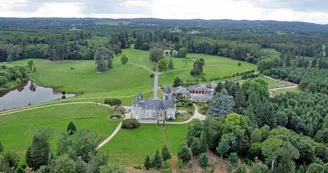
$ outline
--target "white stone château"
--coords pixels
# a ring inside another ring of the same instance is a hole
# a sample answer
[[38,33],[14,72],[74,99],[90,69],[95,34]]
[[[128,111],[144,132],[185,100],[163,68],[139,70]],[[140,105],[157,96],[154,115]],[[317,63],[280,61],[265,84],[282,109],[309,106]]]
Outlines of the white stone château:
[[167,85],[164,89],[164,94],[163,99],[158,99],[156,94],[155,96],[154,94],[154,98],[149,100],[145,100],[142,93],[140,92],[139,92],[135,101],[133,101],[132,106],[132,118],[134,118],[138,120],[144,119],[155,120],[164,122],[167,120],[172,119],[176,119],[176,99],[174,95],[173,97],[171,91],[170,93],[170,89]]
[[157,120],[157,122],[164,122],[167,120],[172,119],[176,119],[176,99],[174,95],[173,97],[170,89],[168,85],[164,89],[163,99],[162,100],[158,98],[157,94],[158,88],[158,65],[156,62],[155,67],[154,78],[153,99],[147,100],[145,100],[142,93],[140,91],[138,94],[136,100],[132,102],[132,111],[131,109],[132,118],[134,118],[138,120],[146,119],[151,120]]

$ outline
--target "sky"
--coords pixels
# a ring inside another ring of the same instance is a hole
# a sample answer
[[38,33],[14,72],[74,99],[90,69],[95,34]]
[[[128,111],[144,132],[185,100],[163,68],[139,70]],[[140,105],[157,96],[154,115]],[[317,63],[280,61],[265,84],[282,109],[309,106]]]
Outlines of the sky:
[[0,17],[86,17],[109,18],[132,18],[149,17],[169,19],[214,19],[255,20],[301,21],[322,24],[328,24],[328,0],[0,0]]

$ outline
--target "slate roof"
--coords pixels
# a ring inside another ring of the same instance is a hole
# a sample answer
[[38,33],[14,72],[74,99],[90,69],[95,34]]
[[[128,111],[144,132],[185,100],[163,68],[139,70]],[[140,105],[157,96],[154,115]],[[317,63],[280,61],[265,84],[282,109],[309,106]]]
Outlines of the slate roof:
[[185,94],[190,92],[184,87],[180,86],[178,87],[172,87],[171,90],[173,93],[184,93]]
[[141,91],[139,91],[138,96],[137,94],[136,100],[144,100],[144,99],[143,95]]
[[170,94],[171,92],[170,91],[170,87],[167,85],[164,89],[164,93],[166,94]]
[[141,101],[137,100],[133,102],[133,106],[143,107],[141,108],[146,109],[153,109],[160,110],[160,109],[164,110],[168,108],[174,108],[175,106],[175,101],[173,100],[147,100]]

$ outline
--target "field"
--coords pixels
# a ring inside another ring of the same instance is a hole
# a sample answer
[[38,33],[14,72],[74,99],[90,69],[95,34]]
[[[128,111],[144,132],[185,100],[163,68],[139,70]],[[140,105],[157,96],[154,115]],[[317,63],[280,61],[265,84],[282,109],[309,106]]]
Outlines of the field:
[[[149,59],[148,51],[141,51],[130,48],[123,51],[123,54],[127,55],[129,59],[129,63],[125,65],[120,65],[120,56],[114,57],[114,68],[110,71],[102,73],[97,72],[95,67],[95,62],[91,60],[87,61],[77,61],[73,60],[69,61],[59,61],[55,62],[44,60],[34,59],[34,65],[35,63],[38,71],[30,75],[37,83],[46,86],[61,87],[60,90],[70,93],[86,94],[90,94],[90,97],[98,95],[124,96],[136,94],[139,91],[147,91],[153,88],[153,78],[150,77],[151,72],[149,71],[153,68],[153,64]],[[188,57],[205,59],[206,64],[204,68],[205,78],[209,79],[215,77],[221,77],[237,73],[256,69],[256,65],[221,57],[207,55],[189,54]],[[173,81],[176,76],[180,77],[185,81],[193,78],[190,74],[193,65],[193,61],[185,58],[173,58],[175,69],[164,72],[158,76],[160,85],[172,85]],[[25,65],[27,60],[17,61],[6,64],[13,65]],[[241,66],[236,65],[241,62]]]
[[106,151],[109,153],[111,161],[126,166],[132,166],[138,164],[142,164],[146,156],[149,155],[153,157],[157,148],[160,152],[165,143],[169,148],[172,153],[176,156],[180,145],[185,141],[186,137],[187,129],[187,125],[171,125],[159,126],[155,125],[143,124],[139,129],[135,130],[121,130],[112,140],[112,141],[105,145],[101,150]]
[[52,148],[55,149],[55,142],[59,134],[66,131],[67,125],[72,120],[78,129],[87,129],[97,133],[102,140],[109,136],[113,132],[119,121],[110,120],[106,118],[113,113],[111,110],[105,107],[88,104],[84,104],[82,105],[72,105],[58,106],[46,108],[42,108],[23,112],[4,115],[0,115],[0,134],[2,143],[4,146],[6,151],[16,151],[20,156],[24,156],[27,147],[31,144],[33,135],[38,128],[50,128],[54,130],[54,135],[52,141]]

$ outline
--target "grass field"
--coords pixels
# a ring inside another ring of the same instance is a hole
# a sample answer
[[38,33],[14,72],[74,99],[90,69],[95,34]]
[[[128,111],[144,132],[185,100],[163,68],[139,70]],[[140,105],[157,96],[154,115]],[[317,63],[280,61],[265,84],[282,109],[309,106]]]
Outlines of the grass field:
[[[269,79],[262,76],[259,77],[253,78],[255,79],[259,79],[263,80],[267,83],[269,87],[276,86],[281,86],[285,84],[278,82],[274,80]],[[241,84],[246,80],[240,80],[239,83]]]
[[[150,77],[150,72],[144,68],[134,64],[142,65],[149,69],[153,69],[153,64],[149,59],[148,51],[142,51],[129,48],[131,49],[125,49],[122,54],[128,55],[129,63],[124,66],[120,64],[120,56],[114,57],[114,68],[110,71],[102,73],[97,72],[95,62],[91,60],[87,61],[80,60],[80,61],[73,60],[69,61],[60,61],[54,62],[45,60],[33,59],[38,71],[30,75],[37,83],[47,86],[60,87],[60,90],[69,93],[81,93],[93,95],[104,95],[123,96],[135,94],[139,91],[147,91],[153,88],[153,78]],[[195,58],[204,58],[206,64],[204,68],[205,78],[221,77],[237,73],[256,69],[256,65],[221,57],[216,56],[193,54],[189,54],[188,57]],[[159,75],[159,81],[160,85],[172,85],[173,81],[176,76],[180,77],[185,81],[193,78],[190,74],[193,64],[192,60],[181,58],[173,58],[174,62],[174,69],[163,73]],[[27,60],[20,61],[16,61],[6,64],[13,65],[26,65]],[[243,64],[239,67],[237,64],[240,62]]]
[[101,139],[104,139],[112,133],[116,127],[119,121],[110,120],[106,118],[113,113],[111,110],[105,107],[88,104],[84,104],[82,105],[75,105],[59,106],[39,109],[16,113],[0,116],[0,135],[2,143],[5,147],[5,151],[16,151],[20,156],[24,156],[27,147],[31,144],[33,135],[38,128],[50,128],[54,130],[54,135],[52,141],[52,148],[55,149],[55,145],[59,134],[66,131],[67,125],[72,120],[78,129],[86,129],[97,133]]
[[139,129],[135,130],[121,130],[112,140],[112,141],[105,145],[101,150],[108,152],[110,156],[110,160],[115,163],[126,166],[132,166],[138,164],[143,164],[145,157],[149,155],[153,157],[157,148],[160,152],[164,144],[167,144],[173,155],[177,155],[178,150],[180,145],[185,141],[186,137],[187,129],[187,125],[170,125],[160,126],[147,124],[143,124]]

